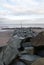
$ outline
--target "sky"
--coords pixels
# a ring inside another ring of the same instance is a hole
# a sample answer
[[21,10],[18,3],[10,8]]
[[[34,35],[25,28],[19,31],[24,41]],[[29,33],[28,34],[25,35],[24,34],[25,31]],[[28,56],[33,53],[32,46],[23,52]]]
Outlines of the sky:
[[[5,18],[10,20],[32,20],[32,23],[33,23],[33,19],[35,23],[38,23],[40,20],[41,19],[41,23],[42,23],[42,21],[44,22],[44,0],[0,0],[0,18]],[[10,23],[15,23],[11,21]],[[28,21],[29,24],[31,21],[30,22]],[[36,21],[36,20],[38,20]],[[42,20],[43,19],[43,20]],[[37,21],[38,21],[38,22]],[[5,22],[4,23],[5,23]],[[9,23],[9,22],[8,23]]]

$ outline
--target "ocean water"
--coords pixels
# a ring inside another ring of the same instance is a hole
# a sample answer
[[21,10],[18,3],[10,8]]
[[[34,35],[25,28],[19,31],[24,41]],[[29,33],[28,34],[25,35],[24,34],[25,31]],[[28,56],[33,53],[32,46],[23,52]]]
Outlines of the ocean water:
[[17,28],[22,27],[40,27],[44,28],[44,24],[2,24],[4,25],[0,25],[0,28],[14,28],[19,27]]

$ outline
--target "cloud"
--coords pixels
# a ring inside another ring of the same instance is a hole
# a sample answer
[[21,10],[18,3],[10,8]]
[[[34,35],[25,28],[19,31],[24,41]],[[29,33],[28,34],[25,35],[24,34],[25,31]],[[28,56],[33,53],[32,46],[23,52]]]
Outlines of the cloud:
[[[0,19],[1,17],[0,22],[2,24],[20,24],[22,22],[24,24],[29,24],[27,23],[32,24],[44,24],[44,0],[0,0]],[[3,18],[4,18],[4,19],[3,20]]]
[[[32,16],[31,15],[35,15],[34,17],[35,18],[37,14],[37,17],[38,17],[38,15],[44,15],[44,1],[43,0],[0,0],[0,7],[2,7],[2,9],[0,9],[0,16],[4,16],[8,18],[12,18],[13,17],[13,18],[19,18],[20,19],[20,18],[23,18],[26,19],[27,18],[28,19],[28,16],[29,16],[29,20],[30,18],[32,19]],[[25,15],[25,17],[23,17],[22,15]],[[18,17],[14,17],[15,16],[17,15]],[[29,15],[27,16],[27,15]],[[11,17],[11,16],[13,16]],[[19,16],[20,15],[20,16]],[[22,16],[22,17],[21,17]],[[40,17],[40,16],[39,16]]]
[[[15,14],[19,14],[17,13],[21,14],[22,13],[25,14],[23,13],[27,14],[31,14],[29,13],[34,14],[44,14],[44,2],[42,2],[42,3],[35,0],[10,0],[6,3],[1,3],[1,6],[12,11],[14,15]],[[12,4],[9,3],[14,3],[14,5]]]
[[[28,14],[31,10],[32,13],[39,14],[44,14],[44,1],[42,0],[38,1],[40,0],[36,1],[38,0],[21,0],[23,1],[19,0],[10,0],[16,3],[19,10],[20,8],[21,10],[20,9],[21,13],[25,8],[26,14],[28,11]],[[16,7],[16,9],[17,9],[17,8]],[[23,9],[21,9],[21,8],[22,8]],[[24,11],[24,13],[25,13],[25,12]]]

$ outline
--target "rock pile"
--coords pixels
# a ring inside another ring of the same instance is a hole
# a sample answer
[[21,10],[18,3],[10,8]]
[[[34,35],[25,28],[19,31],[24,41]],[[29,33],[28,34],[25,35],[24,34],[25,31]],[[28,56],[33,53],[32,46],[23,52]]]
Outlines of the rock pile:
[[[12,38],[10,38],[10,40],[7,42],[8,43],[8,45],[6,45],[6,47],[3,49],[3,48],[1,48],[2,50],[0,54],[0,65],[31,65],[31,64],[34,65],[34,63],[37,65],[36,62],[38,63],[39,60],[38,61],[35,61],[35,60],[37,60],[37,59],[41,58],[41,55],[40,55],[41,53],[43,54],[42,56],[44,57],[44,54],[43,53],[44,53],[44,32],[39,33],[37,36],[35,35],[34,34],[33,31],[31,29],[24,29],[23,27],[22,29],[18,29],[14,31]],[[43,61],[44,61],[44,59],[43,59],[42,63],[43,63],[43,65],[44,65],[44,62]],[[41,48],[42,48],[42,52],[41,52]],[[2,61],[2,64],[1,64],[1,61]],[[41,63],[41,60],[40,63]],[[40,52],[38,53],[38,52]],[[16,59],[18,59],[16,60]],[[41,47],[42,46],[42,47]],[[36,51],[36,52],[35,51]],[[43,52],[43,53],[42,53]],[[19,57],[19,58],[18,58]],[[34,62],[35,61],[35,62]],[[34,63],[33,62],[34,62]]]

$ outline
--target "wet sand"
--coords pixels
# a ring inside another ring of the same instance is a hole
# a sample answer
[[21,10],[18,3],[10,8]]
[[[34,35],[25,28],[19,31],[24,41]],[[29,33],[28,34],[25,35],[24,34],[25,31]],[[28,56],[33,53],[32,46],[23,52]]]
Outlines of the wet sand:
[[7,43],[11,37],[12,32],[13,33],[12,29],[11,31],[9,30],[10,31],[6,30],[0,30],[0,47],[6,45],[7,45]]

